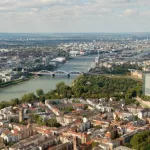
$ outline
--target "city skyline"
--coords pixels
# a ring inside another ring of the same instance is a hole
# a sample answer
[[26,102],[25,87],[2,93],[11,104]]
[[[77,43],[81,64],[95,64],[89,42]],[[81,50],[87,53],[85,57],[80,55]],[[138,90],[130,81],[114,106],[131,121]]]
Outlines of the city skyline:
[[1,2],[0,3],[0,13],[1,21],[0,32],[34,33],[48,32],[51,33],[72,33],[79,32],[77,33],[92,32],[117,33],[121,32],[150,32],[149,28],[150,22],[150,1],[146,0],[95,0],[34,0],[6,0]]

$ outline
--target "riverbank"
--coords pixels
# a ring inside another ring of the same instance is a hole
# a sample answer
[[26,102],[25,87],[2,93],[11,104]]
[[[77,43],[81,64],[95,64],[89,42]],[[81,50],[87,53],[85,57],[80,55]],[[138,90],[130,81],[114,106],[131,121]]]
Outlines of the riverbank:
[[27,81],[33,78],[33,76],[28,78],[23,79],[19,79],[7,82],[1,83],[0,84],[0,88],[4,88],[9,86],[18,84],[22,82]]

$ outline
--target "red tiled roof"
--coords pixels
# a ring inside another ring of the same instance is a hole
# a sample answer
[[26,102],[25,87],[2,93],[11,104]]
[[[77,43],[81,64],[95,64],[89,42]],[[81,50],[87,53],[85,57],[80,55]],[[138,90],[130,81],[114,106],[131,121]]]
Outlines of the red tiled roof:
[[88,141],[84,144],[88,145],[92,144],[93,141],[91,140],[89,141]]
[[72,104],[75,106],[80,106],[78,107],[82,106],[81,107],[85,105],[81,103]]

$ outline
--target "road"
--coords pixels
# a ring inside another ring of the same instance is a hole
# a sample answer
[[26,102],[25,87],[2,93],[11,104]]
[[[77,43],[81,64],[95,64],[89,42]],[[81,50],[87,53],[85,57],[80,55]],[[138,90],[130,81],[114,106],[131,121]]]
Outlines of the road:
[[150,109],[150,102],[149,101],[145,101],[143,100],[139,97],[137,97],[136,100],[143,106],[147,108],[148,106]]

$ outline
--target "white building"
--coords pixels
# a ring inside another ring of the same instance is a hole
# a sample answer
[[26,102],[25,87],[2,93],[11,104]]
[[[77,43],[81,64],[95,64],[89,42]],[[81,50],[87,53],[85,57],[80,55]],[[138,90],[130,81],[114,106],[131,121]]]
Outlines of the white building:
[[141,111],[138,113],[138,118],[142,119],[145,118],[149,118],[150,116],[150,110],[149,109],[145,109]]
[[65,57],[58,57],[54,59],[51,61],[55,61],[61,63],[62,63],[66,61]]
[[70,51],[70,55],[75,56],[80,54],[80,51],[78,51],[72,50],[74,51]]

